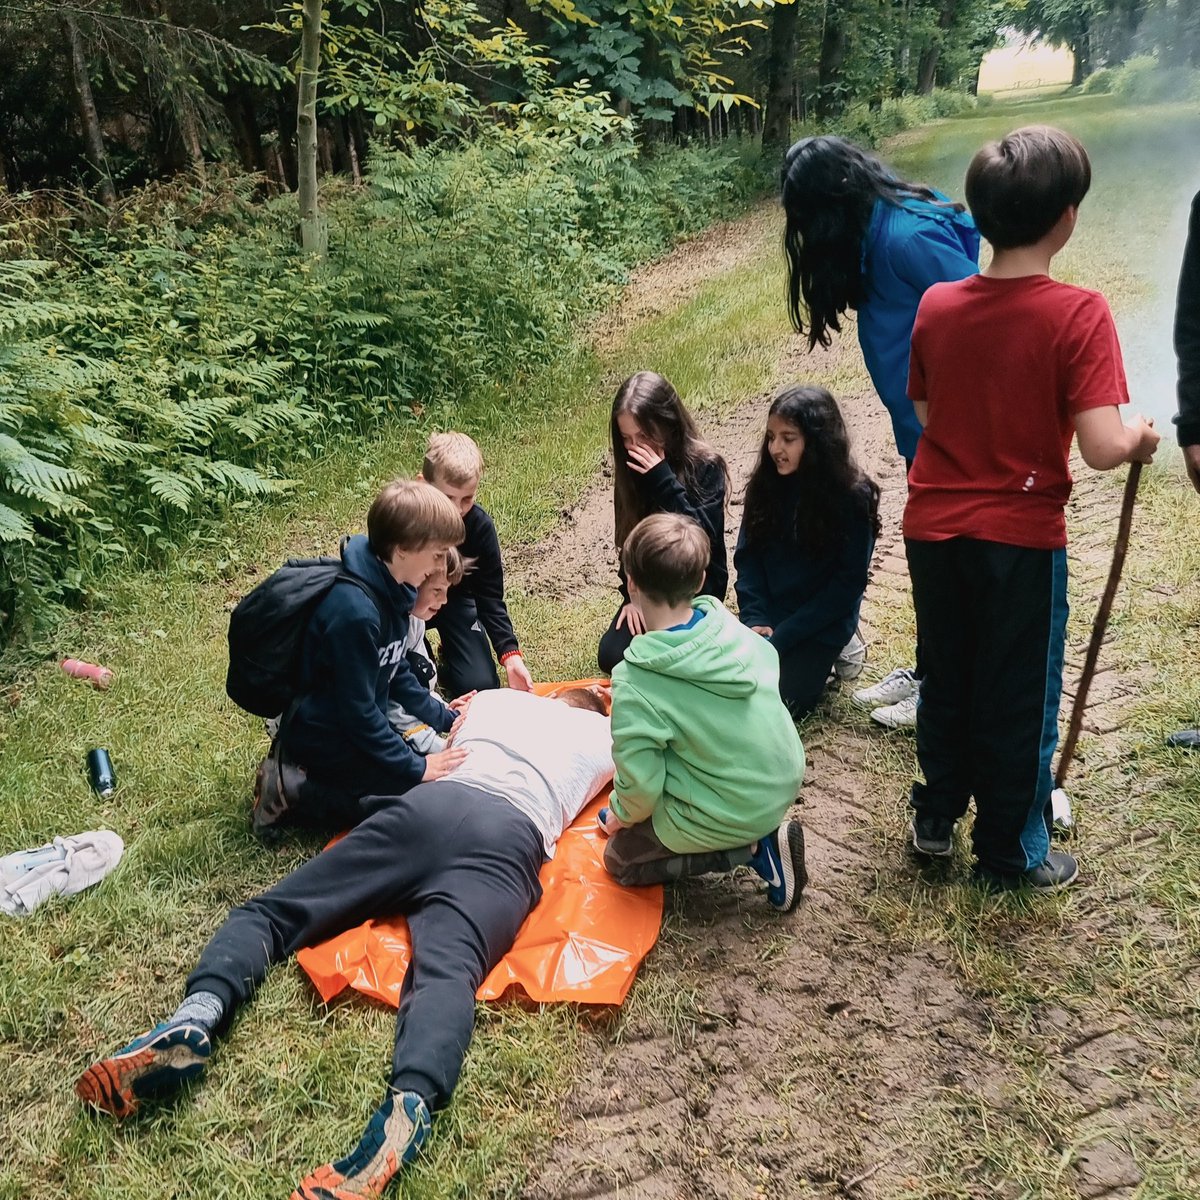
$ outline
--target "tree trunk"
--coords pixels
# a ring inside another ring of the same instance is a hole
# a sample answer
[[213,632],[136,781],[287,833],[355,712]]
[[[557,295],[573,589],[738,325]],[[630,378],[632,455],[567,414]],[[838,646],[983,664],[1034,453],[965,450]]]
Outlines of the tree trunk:
[[799,13],[799,0],[793,0],[786,4],[776,4],[772,13],[769,44],[766,65],[766,95],[762,139],[763,146],[786,148],[790,140],[790,117],[791,99],[795,77],[796,35]]
[[333,151],[333,141],[331,133],[328,127],[321,124],[318,128],[317,141],[318,159],[322,176],[334,174]]
[[1072,87],[1079,87],[1092,72],[1091,64],[1089,32],[1085,31],[1071,43],[1071,49],[1074,57],[1073,66]]
[[818,91],[816,114],[820,120],[836,115],[843,107],[841,84],[841,72],[846,53],[847,39],[839,0],[826,0],[824,20],[820,49]]
[[100,200],[107,207],[113,207],[117,198],[108,165],[103,138],[91,85],[83,41],[74,18],[65,12],[60,19],[67,40],[87,160],[97,176]]
[[943,39],[954,23],[956,14],[957,0],[943,0],[940,8],[937,25],[937,33],[932,41],[920,54],[918,69],[917,92],[922,95],[929,95],[933,90]]
[[303,0],[302,9],[301,59],[298,83],[297,120],[297,174],[301,245],[306,252],[323,255],[327,247],[328,228],[319,211],[317,180],[317,137],[316,104],[320,52],[322,0]]
[[202,184],[207,182],[203,148],[196,116],[186,97],[179,96],[177,100],[176,112],[180,135],[184,147],[194,171]]

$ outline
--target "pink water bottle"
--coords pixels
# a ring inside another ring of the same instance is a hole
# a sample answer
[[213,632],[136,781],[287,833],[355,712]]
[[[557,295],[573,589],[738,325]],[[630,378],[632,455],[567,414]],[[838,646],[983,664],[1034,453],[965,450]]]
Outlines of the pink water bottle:
[[95,687],[101,690],[107,689],[114,677],[114,673],[109,668],[73,658],[68,658],[61,661],[61,669],[70,676],[89,680]]

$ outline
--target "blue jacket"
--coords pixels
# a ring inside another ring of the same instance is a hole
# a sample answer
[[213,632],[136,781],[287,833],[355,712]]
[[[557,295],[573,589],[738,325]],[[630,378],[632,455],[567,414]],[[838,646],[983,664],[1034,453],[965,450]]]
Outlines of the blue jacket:
[[316,780],[359,794],[400,794],[420,781],[426,763],[387,722],[387,704],[390,691],[407,707],[415,696],[394,687],[397,676],[413,677],[403,652],[416,590],[395,581],[382,562],[373,554],[365,535],[350,538],[342,557],[346,572],[364,580],[387,606],[386,626],[375,601],[360,588],[347,582],[336,583],[317,607],[306,630],[301,649],[300,678],[303,695],[285,733],[288,754]]
[[[746,626],[768,626],[774,630],[770,640],[781,656],[805,640],[840,649],[848,642],[857,625],[875,540],[872,518],[860,508],[847,516],[846,532],[839,546],[830,554],[815,556],[801,550],[791,538],[780,544],[752,547],[747,544],[744,524],[739,534],[734,559],[737,574],[735,584],[740,619]],[[790,498],[781,515],[784,528],[793,529],[798,498]]]
[[932,283],[961,279],[977,273],[980,238],[971,216],[913,197],[898,205],[882,200],[876,202],[862,250],[864,297],[857,310],[858,338],[870,377],[891,417],[897,450],[909,462],[914,458],[921,430],[907,392],[911,335],[919,302]]

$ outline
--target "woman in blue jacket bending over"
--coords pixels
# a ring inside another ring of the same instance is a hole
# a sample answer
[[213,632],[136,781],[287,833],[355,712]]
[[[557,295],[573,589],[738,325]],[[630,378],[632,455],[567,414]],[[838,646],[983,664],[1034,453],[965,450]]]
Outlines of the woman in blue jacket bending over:
[[854,464],[844,422],[833,396],[821,387],[795,386],[782,391],[771,404],[759,460],[747,486],[742,523],[735,552],[736,590],[741,621],[768,639],[780,654],[780,694],[796,720],[806,715],[818,704],[836,658],[856,628],[878,526],[879,487]]
[[[782,173],[782,202],[785,210],[789,313],[796,331],[807,336],[810,350],[818,344],[827,347],[849,309],[857,312],[858,337],[867,369],[890,416],[898,453],[911,467],[921,429],[907,394],[910,340],[918,304],[925,291],[935,282],[961,279],[978,272],[979,234],[964,207],[925,185],[900,180],[880,159],[837,136],[819,136],[801,139],[787,151]],[[896,669],[877,685],[854,693],[854,702],[873,709],[872,717],[891,728],[914,725],[920,672],[919,647],[917,669]]]

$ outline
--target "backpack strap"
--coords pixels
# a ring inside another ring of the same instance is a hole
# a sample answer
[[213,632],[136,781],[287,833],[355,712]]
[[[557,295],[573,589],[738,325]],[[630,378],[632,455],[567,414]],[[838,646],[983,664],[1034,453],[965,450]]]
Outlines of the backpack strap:
[[[389,607],[378,591],[366,581],[342,569],[335,577],[334,585],[339,582],[346,582],[355,586],[372,600],[378,612],[381,622],[381,627],[387,641],[391,641],[391,620]],[[276,740],[283,740],[292,719],[304,698],[303,694],[297,693],[281,717]],[[348,537],[342,540],[341,547],[343,550]]]
[[391,618],[388,604],[376,589],[366,581],[355,575],[342,571],[336,577],[334,582],[348,582],[370,597],[380,615],[381,627],[387,641],[391,641]]
[[[387,641],[391,640],[391,629],[390,606],[384,597],[368,582],[344,570],[336,577],[335,582],[344,581],[352,583],[371,598],[377,608],[381,621],[381,627]],[[344,533],[339,542],[339,557],[344,561],[345,552],[352,536]]]

